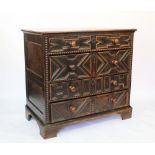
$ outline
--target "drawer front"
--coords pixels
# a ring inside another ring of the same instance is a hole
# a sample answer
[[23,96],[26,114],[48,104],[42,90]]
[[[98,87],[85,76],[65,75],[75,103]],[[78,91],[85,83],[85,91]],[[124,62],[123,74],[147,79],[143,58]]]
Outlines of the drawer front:
[[54,101],[64,100],[73,98],[82,96],[81,81],[79,80],[75,81],[61,82],[60,82],[52,84],[50,84],[50,100],[51,102]]
[[129,86],[129,75],[127,74],[117,74],[119,75],[105,76],[104,79],[104,92],[116,91],[124,89],[127,89]]
[[89,35],[74,35],[70,36],[66,35],[67,36],[57,36],[53,38],[54,37],[50,38],[49,39],[49,51],[54,52],[70,51],[73,50],[71,51],[78,50],[90,50],[91,48],[91,36]]
[[101,94],[103,93],[107,93],[111,92],[116,91],[127,89],[129,88],[129,75],[127,74],[118,74],[109,76],[98,77],[94,79],[92,79],[92,84],[90,85],[93,85],[92,90],[93,91],[91,91],[93,95]]
[[131,33],[118,33],[112,32],[114,33],[108,33],[90,34],[86,34],[76,35],[78,34],[72,35],[61,35],[49,36],[49,52],[52,53],[57,53],[75,51],[83,51],[108,49],[121,48],[131,48],[132,46],[132,40]]
[[131,48],[132,41],[131,39],[131,35],[129,34],[121,33],[117,33],[115,34],[108,34],[100,35],[96,36],[96,49],[102,49],[117,48]]
[[130,58],[131,54],[131,51],[129,50],[115,50],[113,51],[108,51],[100,52],[96,52],[96,64],[95,68],[96,72],[95,75],[98,76],[102,76],[106,74],[117,74],[127,72],[129,71],[131,67],[130,62],[131,56]]
[[51,119],[52,123],[62,121],[71,119],[84,116],[90,115],[96,113],[102,112],[118,108],[123,107],[128,105],[128,92],[126,91],[119,91],[121,92],[109,93],[111,94],[98,95],[93,97],[89,97],[80,99],[76,99],[62,102],[52,103],[51,106]]
[[96,78],[79,80],[63,82],[58,82],[49,84],[49,98],[50,102],[54,102],[57,101],[70,99],[82,97],[99,94],[119,90],[127,89],[128,87],[128,78],[129,78],[128,74],[118,74],[120,75],[116,75],[100,77]]
[[92,89],[91,82],[92,82],[91,79],[86,79],[82,80],[78,80],[65,82],[60,82],[54,83],[49,85],[49,91],[50,89],[49,93],[50,99],[49,97],[50,102],[52,102],[57,101],[70,99],[75,98],[86,96],[88,96],[92,94],[91,89]]
[[128,105],[128,91],[118,91],[120,92],[115,92],[110,94],[98,95],[94,97],[94,113],[96,113],[110,110],[119,108],[124,107]]
[[68,101],[60,102],[51,104],[51,117],[52,123],[55,122],[57,122],[70,119],[79,117],[88,115],[92,113],[91,106],[91,98],[87,97],[89,98],[79,99],[77,99]]
[[110,50],[112,51],[97,52],[91,53],[93,54],[88,53],[76,54],[63,55],[51,56],[49,58],[49,71],[50,69],[49,80],[52,81],[58,81],[65,80],[78,79],[89,78],[93,76],[100,76],[124,73],[130,71],[131,67],[130,61],[131,59],[131,50]]
[[75,79],[79,78],[78,79],[91,77],[92,71],[92,59],[90,54],[88,53],[84,53],[82,54],[73,54],[65,55],[51,56],[49,57],[50,71],[50,81],[57,81],[64,80]]

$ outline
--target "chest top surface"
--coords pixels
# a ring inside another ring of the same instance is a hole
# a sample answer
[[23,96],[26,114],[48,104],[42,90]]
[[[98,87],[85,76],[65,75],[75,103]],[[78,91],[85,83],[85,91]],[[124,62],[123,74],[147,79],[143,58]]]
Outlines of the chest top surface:
[[98,29],[94,28],[84,29],[76,28],[72,29],[66,28],[54,29],[56,28],[50,29],[48,28],[44,29],[40,29],[36,28],[38,29],[23,29],[21,30],[25,33],[35,33],[42,34],[57,33],[71,33],[86,32],[114,32],[112,31],[119,32],[126,32],[131,31],[129,32],[134,32],[137,30],[133,28],[129,29],[105,29],[107,28],[103,29]]

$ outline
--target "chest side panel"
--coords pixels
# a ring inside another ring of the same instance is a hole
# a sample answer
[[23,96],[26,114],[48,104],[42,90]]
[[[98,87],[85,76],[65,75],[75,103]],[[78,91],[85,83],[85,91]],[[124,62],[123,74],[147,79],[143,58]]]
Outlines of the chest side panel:
[[27,101],[27,105],[44,123],[45,119],[45,106],[44,87],[44,79],[43,56],[43,47],[42,43],[43,43],[41,35],[29,34],[24,34],[24,38],[25,56],[25,62],[26,80],[26,89]]

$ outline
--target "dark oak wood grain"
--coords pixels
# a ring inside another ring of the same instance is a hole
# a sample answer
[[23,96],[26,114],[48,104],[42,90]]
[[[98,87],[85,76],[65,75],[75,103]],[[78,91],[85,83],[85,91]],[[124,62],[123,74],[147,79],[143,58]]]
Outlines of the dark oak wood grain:
[[23,30],[24,34],[25,59],[26,91],[27,102],[26,107],[26,117],[29,121],[33,116],[39,124],[41,137],[46,138],[55,137],[61,128],[67,125],[74,124],[116,113],[121,115],[122,119],[130,118],[132,114],[132,109],[130,105],[131,70],[132,66],[133,41],[133,37],[135,29],[123,29],[121,30],[71,31],[61,32],[55,31],[41,31]]

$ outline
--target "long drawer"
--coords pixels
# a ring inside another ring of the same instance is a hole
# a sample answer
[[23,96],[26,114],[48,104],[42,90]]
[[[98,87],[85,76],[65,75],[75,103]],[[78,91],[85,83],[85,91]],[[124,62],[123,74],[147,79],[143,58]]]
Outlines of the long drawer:
[[93,34],[87,33],[89,34],[83,34],[77,35],[79,34],[69,35],[63,36],[59,34],[51,35],[53,36],[49,37],[49,52],[52,53],[58,53],[72,51],[87,50],[91,50],[95,49],[96,50],[105,49],[124,48],[131,48],[132,46],[132,40],[131,33],[119,32],[121,33],[107,33]]
[[90,97],[83,98],[66,101],[54,103],[51,104],[51,121],[52,123],[62,121],[71,119],[83,116],[86,116],[91,114],[103,112],[119,108],[124,107],[128,105],[128,91],[120,91],[118,92],[117,92]]
[[98,76],[102,76],[108,74],[108,75],[124,73],[129,71],[131,67],[130,61],[131,57],[131,50],[127,49],[125,50],[112,50],[96,52],[87,53],[73,54],[65,55],[61,55],[49,56],[49,81],[61,81],[65,80],[89,78]]
[[49,100],[50,102],[54,102],[64,100],[82,97],[86,97],[87,96],[100,94],[104,93],[126,89],[129,87],[129,76],[126,72],[126,74],[120,74],[103,76],[95,78],[92,78],[80,80],[75,80],[62,82],[58,82],[50,83],[49,86]]

